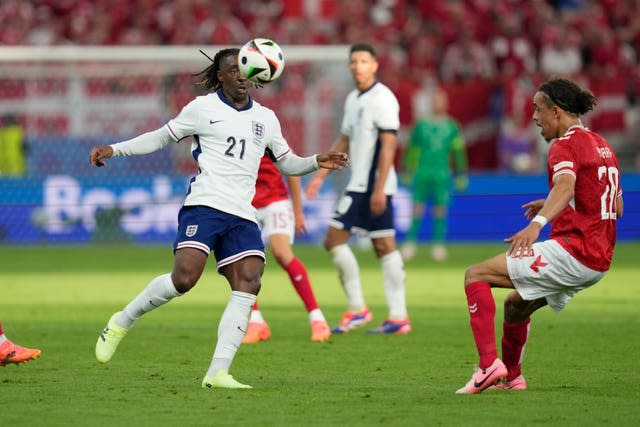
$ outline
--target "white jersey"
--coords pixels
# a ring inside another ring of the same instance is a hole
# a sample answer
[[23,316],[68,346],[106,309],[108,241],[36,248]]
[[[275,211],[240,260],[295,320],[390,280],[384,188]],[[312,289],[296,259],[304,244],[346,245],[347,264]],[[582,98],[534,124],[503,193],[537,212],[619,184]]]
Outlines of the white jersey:
[[191,180],[184,206],[205,205],[256,222],[256,214],[251,202],[255,193],[255,184],[260,162],[266,149],[270,149],[276,160],[280,159],[292,150],[282,135],[280,124],[274,112],[250,98],[249,103],[243,108],[239,110],[232,106],[220,91],[197,97],[183,108],[177,117],[171,120],[165,125],[174,140],[178,141],[189,136],[195,137],[190,150],[199,167],[199,173]]
[[[399,116],[399,104],[395,96],[389,88],[380,82],[374,82],[373,86],[362,92],[356,89],[349,93],[345,102],[341,133],[349,137],[349,150],[351,169],[350,179],[345,191],[363,193],[372,191],[378,164],[380,145],[379,135],[381,131],[398,131],[400,125]],[[397,189],[397,177],[395,167],[391,166],[384,187],[385,194],[394,195]]]

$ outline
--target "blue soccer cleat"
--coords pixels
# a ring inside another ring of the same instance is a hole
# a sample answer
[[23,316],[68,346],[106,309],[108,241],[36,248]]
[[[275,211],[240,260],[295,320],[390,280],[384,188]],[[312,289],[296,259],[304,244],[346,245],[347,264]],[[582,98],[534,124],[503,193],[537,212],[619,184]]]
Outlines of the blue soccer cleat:
[[335,334],[342,334],[347,333],[354,329],[364,325],[372,320],[373,316],[371,312],[366,307],[361,310],[357,312],[344,312],[342,318],[339,324],[330,331]]
[[367,331],[372,334],[406,334],[410,332],[412,328],[408,317],[398,320],[386,319],[378,328]]

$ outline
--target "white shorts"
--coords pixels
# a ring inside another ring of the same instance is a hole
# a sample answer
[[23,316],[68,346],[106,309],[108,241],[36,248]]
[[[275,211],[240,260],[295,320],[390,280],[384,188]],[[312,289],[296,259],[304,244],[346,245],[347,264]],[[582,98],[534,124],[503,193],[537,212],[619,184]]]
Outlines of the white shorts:
[[289,236],[290,243],[293,244],[295,235],[295,218],[292,204],[290,200],[281,200],[270,204],[263,208],[257,209],[257,221],[262,233],[263,242],[267,243],[271,235],[278,234],[283,234]]
[[593,270],[580,263],[572,256],[558,243],[554,239],[538,242],[532,245],[534,256],[516,258],[507,256],[507,265],[509,277],[520,295],[524,300],[534,300],[544,297],[551,308],[557,312],[561,311],[574,294],[595,284],[603,277],[605,273]]

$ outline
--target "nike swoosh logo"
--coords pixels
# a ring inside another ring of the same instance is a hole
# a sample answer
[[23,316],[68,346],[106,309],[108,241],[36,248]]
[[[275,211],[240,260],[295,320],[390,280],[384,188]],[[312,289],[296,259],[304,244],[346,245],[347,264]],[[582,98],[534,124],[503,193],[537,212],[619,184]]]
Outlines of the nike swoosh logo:
[[474,387],[479,388],[482,386],[491,375],[492,374],[497,370],[497,368],[493,368],[495,369],[493,370],[488,374],[486,376],[482,381],[478,382],[474,381]]
[[210,120],[210,124],[214,124],[220,122],[224,121],[222,120],[215,120],[217,121]]

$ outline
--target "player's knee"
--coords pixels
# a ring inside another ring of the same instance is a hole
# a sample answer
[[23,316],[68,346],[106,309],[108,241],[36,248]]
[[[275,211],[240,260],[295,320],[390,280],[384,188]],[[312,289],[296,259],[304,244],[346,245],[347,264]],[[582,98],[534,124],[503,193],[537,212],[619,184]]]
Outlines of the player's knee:
[[233,290],[249,293],[254,295],[258,295],[261,288],[261,280],[259,276],[248,278],[239,282],[236,286],[232,287]]
[[375,252],[378,258],[379,258],[392,252],[395,250],[395,242],[390,239],[372,239],[372,244]]
[[467,268],[465,272],[465,276],[464,285],[466,286],[470,284],[478,281],[481,280],[480,272],[480,268],[478,264],[476,264]]
[[336,245],[333,241],[333,240],[327,237],[326,236],[323,242],[323,246],[326,251],[331,251]]
[[200,274],[194,271],[182,271],[178,272],[173,272],[171,278],[174,286],[179,293],[183,294],[187,292],[194,287],[198,280],[200,276]]

